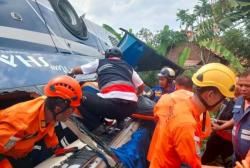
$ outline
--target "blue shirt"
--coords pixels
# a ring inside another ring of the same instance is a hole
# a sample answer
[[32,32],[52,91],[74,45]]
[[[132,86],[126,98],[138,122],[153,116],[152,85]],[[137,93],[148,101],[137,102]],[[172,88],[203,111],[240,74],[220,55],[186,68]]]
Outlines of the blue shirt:
[[162,87],[158,85],[156,87],[155,85],[152,89],[154,93],[154,99],[152,99],[156,102],[159,100],[162,95],[167,93],[167,94],[171,93],[175,91],[175,86],[174,85],[170,85],[172,86],[167,89],[169,90],[166,90]]
[[234,125],[232,133],[233,136],[232,137],[233,147],[234,145],[235,158],[236,160],[240,160],[244,159],[247,153],[250,148],[250,107],[248,107],[244,112],[244,102],[245,102],[243,97],[241,97],[236,100],[232,113],[233,112]]

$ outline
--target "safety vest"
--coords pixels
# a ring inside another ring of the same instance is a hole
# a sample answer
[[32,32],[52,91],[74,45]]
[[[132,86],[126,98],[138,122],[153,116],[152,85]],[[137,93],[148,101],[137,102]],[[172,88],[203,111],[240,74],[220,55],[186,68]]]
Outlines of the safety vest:
[[[149,152],[147,157],[150,162],[150,168],[167,167],[179,167],[183,162],[191,166],[197,167],[201,166],[200,156],[200,137],[198,129],[198,123],[200,122],[199,115],[195,108],[190,99],[193,93],[188,91],[183,90],[179,90],[167,95],[163,95],[156,105],[154,111],[155,115],[158,120],[150,146]],[[183,141],[183,138],[178,137],[188,136],[186,141]],[[188,132],[190,134],[185,134]]]
[[125,61],[121,60],[119,60],[103,59],[99,61],[99,65],[97,69],[98,79],[98,84],[101,91],[101,93],[105,93],[113,91],[133,92],[136,93],[136,90],[132,82],[132,79],[133,71],[132,67],[128,65]]
[[245,158],[247,153],[250,148],[250,107],[248,107],[245,111],[244,108],[244,99],[243,97],[239,97],[236,101],[233,110],[233,118],[235,123],[232,131],[232,140],[234,148],[235,156],[236,156],[236,160],[241,160]]

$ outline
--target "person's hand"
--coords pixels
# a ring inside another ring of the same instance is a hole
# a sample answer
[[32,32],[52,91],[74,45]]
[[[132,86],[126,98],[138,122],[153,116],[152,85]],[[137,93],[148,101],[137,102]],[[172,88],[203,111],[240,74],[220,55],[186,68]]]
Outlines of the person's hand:
[[227,122],[228,121],[222,120],[217,119],[216,122],[216,123],[221,124],[223,124]]
[[68,76],[73,77],[74,77],[75,73],[74,69],[71,69],[67,74]]
[[57,148],[54,152],[55,156],[61,156],[71,152],[73,153],[77,151],[78,151],[78,147],[73,147],[69,148]]
[[237,165],[233,168],[249,168],[249,164],[246,160],[242,160],[242,162],[241,163],[237,161],[236,164]]
[[236,164],[237,165],[233,168],[250,168],[250,150],[249,150],[244,160],[241,161],[241,163],[237,161]]
[[212,127],[213,131],[217,131],[221,130],[221,126],[220,125],[216,123],[212,123]]

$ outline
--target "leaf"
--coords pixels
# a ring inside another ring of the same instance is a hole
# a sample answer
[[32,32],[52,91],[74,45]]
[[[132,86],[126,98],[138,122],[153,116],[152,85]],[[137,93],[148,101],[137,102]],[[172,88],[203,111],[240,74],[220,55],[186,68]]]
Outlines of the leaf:
[[179,64],[182,68],[184,65],[184,64],[190,55],[191,49],[187,47],[185,47],[181,54],[179,55],[178,62],[178,66]]
[[241,72],[243,69],[242,65],[240,63],[239,59],[230,51],[223,46],[220,42],[213,40],[211,41],[203,41],[199,42],[199,45],[202,47],[204,47],[213,52],[213,53],[226,59],[233,67],[235,69],[239,72]]
[[209,40],[211,41],[204,40],[200,42],[199,41],[199,45],[202,47],[204,47],[209,50],[215,54],[224,58],[238,71],[242,71],[243,68],[241,64],[240,63],[239,59],[229,50],[224,47],[221,43],[215,40]]
[[112,27],[106,24],[103,24],[103,28],[105,29],[114,35],[120,40],[121,40],[122,36],[121,38],[121,34],[117,33]]

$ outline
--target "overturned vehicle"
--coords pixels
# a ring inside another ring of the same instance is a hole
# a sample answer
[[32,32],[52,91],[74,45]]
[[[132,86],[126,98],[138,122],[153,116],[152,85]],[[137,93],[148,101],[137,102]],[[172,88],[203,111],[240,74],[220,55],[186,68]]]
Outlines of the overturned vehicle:
[[[125,34],[121,41],[118,43],[114,36],[90,21],[78,16],[71,4],[66,0],[0,0],[0,66],[1,70],[0,97],[1,102],[0,109],[4,109],[17,103],[27,101],[39,96],[43,95],[43,87],[49,80],[55,76],[67,73],[71,68],[91,61],[95,59],[100,59],[104,57],[102,54],[106,49],[116,45],[123,51],[123,58],[138,71],[158,70],[163,66],[168,66],[173,68],[177,73],[181,73],[182,69],[175,64],[159,55],[144,43],[128,32],[124,29]],[[55,154],[47,148],[42,140],[36,144],[33,150],[29,155],[25,157],[23,162],[17,163],[17,167],[36,167],[40,168],[57,167],[147,167],[146,156],[149,143],[152,126],[152,122],[146,120],[152,120],[152,109],[154,104],[148,99],[144,97],[140,97],[137,111],[130,118],[126,118],[122,123],[117,123],[113,120],[108,119],[101,123],[96,122],[90,118],[82,118],[78,116],[72,116],[69,120],[64,123],[57,123],[56,131],[61,146],[66,149]],[[88,82],[95,81],[96,77],[94,73],[93,75],[76,76],[76,79],[83,85]],[[98,88],[91,88],[97,92]]]

